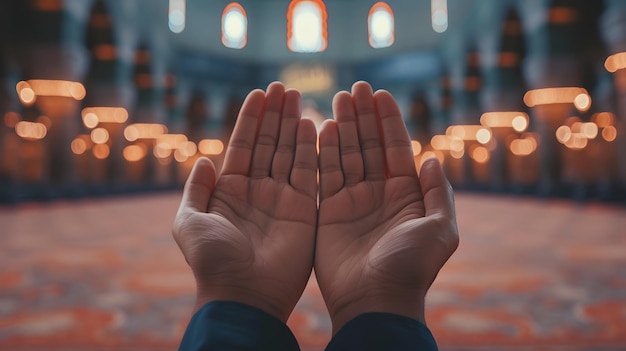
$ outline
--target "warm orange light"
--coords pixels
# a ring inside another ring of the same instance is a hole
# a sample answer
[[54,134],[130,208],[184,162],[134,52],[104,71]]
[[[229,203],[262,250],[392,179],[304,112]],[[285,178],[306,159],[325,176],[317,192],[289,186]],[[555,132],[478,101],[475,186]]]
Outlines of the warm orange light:
[[218,155],[222,153],[224,149],[223,141],[215,139],[214,140],[210,139],[204,139],[199,142],[198,146],[199,152],[205,155]]
[[519,156],[527,156],[535,152],[538,146],[538,136],[532,133],[525,133],[521,138],[512,140],[509,146],[510,150],[514,155]]
[[571,138],[572,134],[570,127],[564,125],[559,127],[556,132],[556,137],[559,142],[563,144],[564,144]]
[[61,11],[63,8],[63,1],[61,0],[33,0],[35,1],[31,1],[31,6],[32,4],[33,8],[38,10],[39,11],[45,11],[54,12]]
[[172,149],[167,144],[163,143],[159,144],[156,144],[153,149],[153,153],[156,158],[161,159],[168,158],[172,153]]
[[325,50],[328,42],[326,6],[322,0],[292,0],[288,7],[287,18],[287,43],[289,50],[296,52],[320,52]]
[[21,118],[19,114],[15,112],[10,111],[4,114],[4,122],[6,126],[10,128],[14,128],[17,123],[21,120]]
[[86,127],[92,129],[96,127],[98,125],[99,121],[98,116],[94,113],[88,112],[90,113],[83,113],[83,122]]
[[34,91],[31,86],[27,82],[23,81],[21,81],[16,84],[16,90],[18,94],[18,96],[21,102],[25,105],[30,105],[34,103],[36,99],[36,95]]
[[617,136],[617,129],[613,126],[606,126],[602,131],[602,135],[603,139],[609,142],[611,142],[615,140]]
[[526,115],[517,115],[512,121],[512,126],[514,130],[518,132],[522,132],[526,130],[528,127],[528,116]]
[[422,147],[419,141],[413,140],[411,142],[413,153],[414,156],[416,156],[420,154],[422,150]]
[[117,55],[117,51],[115,46],[111,44],[100,44],[95,47],[94,50],[93,55],[94,53],[95,58],[101,61],[112,61],[116,59]]
[[574,100],[574,104],[577,109],[582,112],[586,111],[590,108],[591,104],[591,98],[588,94],[582,93],[578,95],[577,95]]
[[174,158],[177,162],[181,163],[184,162],[188,160],[188,156],[184,155],[179,148],[174,151]]
[[476,132],[475,136],[477,141],[482,144],[488,144],[491,139],[492,135],[490,130],[489,129],[481,128]]
[[156,144],[163,147],[167,147],[171,149],[179,149],[185,146],[188,141],[187,137],[183,134],[163,134],[156,137]]
[[[525,112],[511,111],[504,112],[488,112],[483,114],[480,119],[480,123],[484,126],[492,128],[503,127],[512,127],[516,130],[521,132],[527,128],[528,124],[528,116]],[[516,129],[520,128],[521,130]]]
[[81,83],[61,80],[27,80],[29,81],[19,83],[16,87],[19,95],[22,102],[27,103],[33,102],[36,96],[69,97],[78,100],[83,100],[87,92]]
[[450,150],[450,156],[456,159],[460,159],[464,156],[465,152],[464,148],[463,148],[459,150]]
[[480,146],[476,147],[472,150],[471,155],[472,159],[479,163],[485,163],[489,161],[490,157],[489,151],[484,147]]
[[626,68],[626,52],[621,52],[609,56],[605,61],[604,65],[607,71],[613,73],[619,70]]
[[515,67],[519,65],[519,56],[517,53],[513,52],[500,52],[498,56],[498,63],[500,67],[508,68]]
[[185,157],[190,157],[195,155],[197,151],[197,147],[195,143],[192,141],[188,141],[183,143],[179,146],[180,153],[181,152]]
[[[128,119],[128,113],[125,108],[117,107],[90,107],[88,108],[84,108],[81,113],[86,126],[92,128],[99,123],[125,123]],[[96,124],[92,127],[87,125],[86,119],[89,119],[91,123],[96,122]]]
[[105,144],[95,144],[92,150],[94,156],[98,159],[105,159],[109,156],[110,152],[110,148]]
[[562,6],[557,6],[559,7],[554,7],[549,10],[548,15],[549,22],[556,24],[568,24],[576,21],[578,17],[578,13],[574,8]]
[[34,122],[20,121],[15,124],[15,130],[17,135],[25,139],[30,140],[36,140],[43,139],[47,133],[47,129],[45,125],[41,123]]
[[104,144],[108,142],[109,138],[109,134],[107,130],[103,128],[97,128],[91,131],[91,140],[96,144]]
[[82,138],[76,137],[71,143],[71,149],[74,154],[80,155],[84,153],[87,149],[87,143]]
[[569,148],[573,150],[580,150],[585,148],[588,144],[588,139],[581,133],[572,133],[572,136],[564,145]]
[[604,128],[614,125],[615,121],[615,116],[613,113],[607,112],[600,112],[593,115],[592,116],[591,120],[599,126],[597,127]]
[[124,133],[125,138],[129,141],[134,141],[140,139],[155,139],[159,136],[166,133],[168,131],[166,126],[161,124],[145,123],[137,123],[129,125],[125,128]]
[[597,137],[598,133],[598,127],[595,123],[591,122],[586,122],[588,123],[583,123],[581,127],[581,132],[586,138],[590,139],[594,139]]
[[[577,98],[580,103],[587,101],[586,98],[580,97],[580,94],[589,95],[586,89],[577,87],[556,87],[554,88],[549,88],[530,90],[524,96],[524,101],[527,106],[531,107],[548,104],[567,103],[574,103]],[[590,97],[588,102],[590,106]]]
[[134,162],[138,161],[142,159],[146,156],[147,152],[145,145],[141,144],[137,144],[139,145],[129,145],[124,148],[123,152],[123,156],[126,160],[130,162]]
[[484,127],[480,125],[454,125],[448,127],[445,134],[453,138],[460,139],[467,141],[477,141],[483,144],[488,143],[491,139],[492,135],[491,131],[488,127]]

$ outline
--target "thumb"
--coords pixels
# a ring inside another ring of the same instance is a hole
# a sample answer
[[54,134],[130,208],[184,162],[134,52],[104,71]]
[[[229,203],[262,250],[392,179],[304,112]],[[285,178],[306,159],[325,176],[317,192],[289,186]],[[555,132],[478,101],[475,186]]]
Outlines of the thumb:
[[446,177],[440,164],[438,158],[430,158],[424,162],[421,168],[419,177],[420,179],[420,184],[424,198],[425,213],[426,217],[439,214],[447,218],[455,219],[454,201],[452,188]]
[[181,202],[179,212],[188,211],[190,210],[196,212],[206,212],[210,198],[215,187],[217,178],[215,166],[212,161],[207,158],[201,157],[196,162],[187,180],[185,185]]

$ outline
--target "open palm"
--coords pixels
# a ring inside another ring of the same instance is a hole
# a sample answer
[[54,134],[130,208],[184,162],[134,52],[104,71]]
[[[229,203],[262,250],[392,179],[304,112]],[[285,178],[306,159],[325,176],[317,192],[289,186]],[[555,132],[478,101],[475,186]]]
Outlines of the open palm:
[[227,152],[222,173],[218,178],[213,164],[207,159],[200,159],[196,164],[187,182],[181,205],[174,226],[174,236],[193,271],[198,285],[197,309],[207,302],[215,300],[227,300],[241,302],[260,308],[285,322],[298,300],[308,280],[312,266],[316,226],[317,164],[315,128],[311,121],[300,119],[301,107],[300,94],[294,90],[286,91],[281,83],[272,83],[265,94],[261,89],[251,92],[242,106]]
[[417,176],[409,137],[394,99],[389,93],[382,91],[373,94],[368,83],[360,82],[353,86],[352,95],[346,92],[337,93],[333,102],[334,121],[326,121],[320,133],[320,202],[316,248],[315,269],[320,288],[332,319],[334,332],[356,315],[366,312],[387,312],[404,315],[423,321],[423,298],[439,270],[459,244],[454,214],[451,190],[437,161],[428,161],[422,169],[421,177]]

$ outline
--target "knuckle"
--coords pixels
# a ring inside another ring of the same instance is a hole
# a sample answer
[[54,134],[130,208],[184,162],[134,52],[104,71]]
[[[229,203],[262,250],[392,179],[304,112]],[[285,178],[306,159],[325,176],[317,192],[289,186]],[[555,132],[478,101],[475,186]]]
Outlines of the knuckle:
[[257,136],[257,138],[256,143],[260,145],[269,145],[271,146],[276,145],[276,137],[273,135],[262,133]]

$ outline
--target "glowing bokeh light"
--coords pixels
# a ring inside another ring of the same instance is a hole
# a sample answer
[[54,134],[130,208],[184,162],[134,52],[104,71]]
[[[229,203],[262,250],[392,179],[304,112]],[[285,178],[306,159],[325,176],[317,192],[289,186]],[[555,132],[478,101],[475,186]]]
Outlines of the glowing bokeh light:
[[123,150],[123,155],[124,159],[130,162],[135,162],[139,161],[145,157],[147,153],[145,145],[141,144],[136,144],[138,145],[130,145],[126,146]]
[[167,127],[161,124],[145,123],[136,123],[127,126],[124,130],[124,137],[129,141],[135,141],[139,139],[155,139],[161,135],[167,133]]
[[615,124],[615,116],[613,113],[607,112],[600,112],[592,115],[592,122],[596,123],[600,128],[605,128],[609,126],[611,126]]
[[431,17],[432,27],[434,31],[438,33],[442,33],[446,31],[448,27],[448,15],[447,0],[431,0]]
[[382,48],[391,46],[394,41],[394,17],[390,6],[384,2],[375,3],[370,10],[368,17],[368,32],[369,44],[374,48]]
[[577,87],[557,87],[555,88],[547,88],[531,90],[525,93],[523,100],[528,107],[532,107],[540,105],[564,103],[574,103],[577,99],[579,106],[583,107],[588,104],[587,109],[591,103],[591,99],[587,100],[587,98],[580,96],[585,94],[588,98],[589,95],[586,89]]
[[604,65],[607,71],[613,73],[621,69],[622,69],[626,68],[626,52],[621,52],[609,56],[605,61]]
[[79,155],[84,154],[87,149],[87,144],[82,138],[76,137],[71,143],[71,149],[74,154]]
[[184,30],[185,26],[186,18],[186,0],[169,0],[168,27],[174,33],[180,33]]
[[480,146],[474,148],[471,153],[471,158],[477,162],[480,163],[485,163],[489,161],[490,157],[489,151],[484,147]]
[[25,139],[30,140],[36,140],[43,139],[47,134],[47,129],[45,125],[41,123],[24,121],[20,121],[15,124],[15,131],[18,136]]
[[569,126],[563,125],[565,126],[560,126],[556,131],[556,137],[557,139],[560,143],[564,144],[571,138],[572,134],[571,130]]
[[476,139],[479,143],[483,144],[487,144],[491,139],[492,135],[489,129],[481,128],[476,133]]
[[324,3],[320,0],[292,0],[289,6],[288,15],[288,47],[291,51],[298,52],[320,52],[325,50],[327,46],[327,15]]
[[229,48],[240,49],[246,46],[247,38],[247,19],[246,12],[240,4],[234,2],[225,7],[222,17],[222,41],[223,45]]
[[92,152],[95,158],[102,160],[107,158],[108,157],[110,153],[110,149],[108,145],[106,144],[97,144],[93,146]]
[[606,126],[602,131],[602,136],[605,141],[611,142],[615,140],[617,136],[617,129],[613,126]]
[[97,126],[99,122],[98,117],[96,114],[92,113],[85,113],[87,114],[83,114],[83,122],[86,127],[92,129],[96,127]]
[[575,106],[578,110],[583,112],[588,110],[591,106],[591,97],[587,94],[583,94],[581,93],[576,96],[574,100],[574,104]]
[[198,146],[199,152],[205,155],[218,155],[222,153],[224,149],[224,145],[221,140],[213,139],[204,139],[199,142]]
[[106,129],[102,128],[97,128],[93,130],[92,131],[90,135],[94,144],[104,144],[108,142],[109,138],[109,133]]

